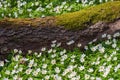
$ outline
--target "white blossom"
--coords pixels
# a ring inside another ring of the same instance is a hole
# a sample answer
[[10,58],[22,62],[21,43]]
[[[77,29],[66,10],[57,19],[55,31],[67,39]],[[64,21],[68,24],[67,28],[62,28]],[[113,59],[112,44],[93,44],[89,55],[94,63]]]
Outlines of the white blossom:
[[0,66],[4,67],[2,66],[4,66],[4,61],[0,61]]
[[76,41],[72,40],[68,42],[67,41],[67,45],[70,45],[76,43],[74,42]]

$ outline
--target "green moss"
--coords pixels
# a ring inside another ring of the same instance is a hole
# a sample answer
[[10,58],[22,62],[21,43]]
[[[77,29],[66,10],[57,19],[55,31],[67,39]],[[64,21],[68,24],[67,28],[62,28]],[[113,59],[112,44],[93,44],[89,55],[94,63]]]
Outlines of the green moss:
[[113,1],[115,2],[110,2],[102,4],[95,6],[93,6],[89,8],[79,11],[71,13],[64,14],[57,16],[56,17],[56,24],[62,26],[66,27],[64,28],[73,29],[82,29],[86,27],[88,27],[88,25],[90,25],[100,21],[109,22],[110,22],[118,18],[120,18],[120,1]]
[[7,18],[0,20],[0,26],[8,25],[13,27],[17,27],[29,25],[33,27],[39,27],[37,26],[45,27],[49,26],[52,27],[56,25],[55,22],[55,18],[51,16],[49,17],[50,16],[43,18],[14,18],[16,19],[11,18]]

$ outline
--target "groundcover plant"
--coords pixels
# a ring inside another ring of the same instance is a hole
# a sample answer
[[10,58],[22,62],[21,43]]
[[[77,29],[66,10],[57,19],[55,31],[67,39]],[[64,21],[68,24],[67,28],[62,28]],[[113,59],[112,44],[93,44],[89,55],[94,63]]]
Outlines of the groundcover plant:
[[40,17],[51,16],[52,14],[52,16],[65,13],[70,12],[72,12],[80,10],[89,6],[98,4],[110,1],[114,1],[112,0],[0,0],[0,18],[18,18],[18,17],[22,18],[26,18],[30,17],[31,18],[36,17]]
[[[106,40],[97,42],[93,42],[96,40],[94,40],[88,44],[90,45],[85,46],[85,51],[83,52],[78,49],[80,48],[73,50],[75,51],[71,51],[63,49],[60,48],[60,44],[56,44],[58,43],[55,41],[52,42],[53,47],[52,45],[51,49],[47,50],[46,48],[42,48],[40,53],[34,52],[33,52],[30,50],[29,50],[27,55],[25,56],[22,55],[22,51],[20,50],[15,49],[10,53],[12,53],[11,57],[10,57],[4,61],[0,61],[0,80],[119,80],[120,78],[120,49],[120,39],[119,41],[120,33],[118,32],[113,35],[113,36],[108,34],[104,34],[103,33],[102,38],[106,38]],[[78,44],[78,48],[79,47],[82,45]]]
[[[83,48],[86,50],[82,51],[81,52],[80,48],[82,45],[79,43],[78,44],[74,50],[68,50],[61,48],[61,43],[56,41],[56,40],[52,41],[51,47],[52,48],[48,49],[44,47],[41,50],[41,52],[34,52],[30,50],[29,49],[25,56],[22,51],[17,49],[12,50],[8,56],[8,58],[2,61],[0,61],[0,80],[120,80],[120,32],[116,32],[115,34],[111,35],[107,34],[103,34],[101,37],[101,41],[96,42],[96,39],[92,40],[94,41],[88,42],[90,43]],[[31,17],[29,18],[38,17],[52,16],[69,12],[72,12],[80,10],[87,7],[110,1],[113,1],[111,0],[58,0],[29,0],[0,0],[0,18],[26,18]],[[74,44],[75,40],[71,40],[70,42],[66,42],[67,46]]]

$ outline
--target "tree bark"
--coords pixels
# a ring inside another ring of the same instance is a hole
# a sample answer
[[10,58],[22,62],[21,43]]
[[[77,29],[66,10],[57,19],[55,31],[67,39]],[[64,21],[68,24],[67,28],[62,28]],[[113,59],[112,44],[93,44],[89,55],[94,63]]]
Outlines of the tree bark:
[[[14,25],[6,21],[7,22],[1,21],[0,24],[0,56],[1,56],[0,59],[2,59],[6,57],[11,50],[16,49],[22,50],[25,54],[28,50],[34,50],[32,51],[40,52],[42,47],[51,48],[51,42],[55,40],[57,40],[58,44],[60,42],[62,43],[61,47],[67,49],[73,50],[73,48],[77,47],[78,42],[79,43],[83,44],[82,45],[81,49],[83,49],[85,45],[86,45],[94,39],[100,40],[102,34],[107,33],[111,34],[115,33],[115,32],[120,30],[120,20],[116,20],[116,21],[109,23],[99,22],[94,25],[93,25],[86,29],[82,30],[68,30],[64,28],[57,26],[56,27],[54,26],[49,25],[42,27],[44,26],[39,25],[35,27],[36,26],[30,25],[26,25],[26,23],[22,23],[22,25],[20,21],[20,24],[17,22],[15,23],[19,24],[17,27]],[[71,45],[67,45],[67,42],[73,41],[72,40],[76,42]]]

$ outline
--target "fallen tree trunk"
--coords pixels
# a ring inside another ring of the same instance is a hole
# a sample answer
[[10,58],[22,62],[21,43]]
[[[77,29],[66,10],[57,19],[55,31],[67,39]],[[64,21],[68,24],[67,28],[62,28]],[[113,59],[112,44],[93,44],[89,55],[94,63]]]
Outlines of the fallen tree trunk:
[[[80,43],[82,44],[82,48],[81,46],[82,50],[84,46],[88,44],[88,43],[94,39],[98,39],[99,40],[102,34],[107,33],[111,34],[115,33],[115,32],[120,30],[120,20],[116,20],[115,22],[109,23],[99,22],[86,29],[82,30],[68,30],[64,28],[56,27],[38,27],[24,26],[15,28],[13,27],[0,27],[0,55],[6,55],[10,50],[17,49],[21,50],[25,52],[28,50],[31,50],[39,52],[39,50],[40,52],[42,47],[50,48],[51,44],[52,41],[57,40],[57,42],[61,42],[63,44],[60,46],[66,49],[71,49],[71,50],[75,47],[77,47],[77,44]],[[67,45],[67,41],[68,42],[72,40],[76,42],[71,45]]]

